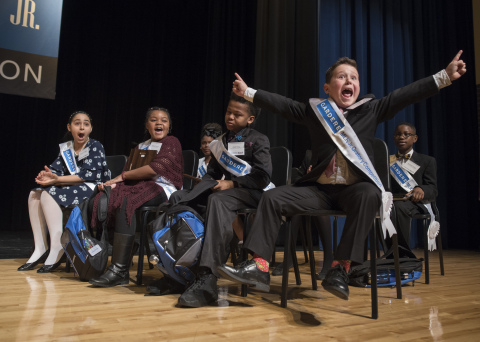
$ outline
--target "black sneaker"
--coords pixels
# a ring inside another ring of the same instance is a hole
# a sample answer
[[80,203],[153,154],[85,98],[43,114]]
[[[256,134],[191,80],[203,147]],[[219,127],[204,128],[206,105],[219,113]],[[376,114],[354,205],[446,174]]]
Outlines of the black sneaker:
[[196,308],[206,306],[213,303],[217,301],[218,297],[217,280],[216,276],[210,273],[211,274],[204,274],[200,276],[195,281],[178,299],[178,305],[186,307],[192,307]]
[[146,287],[148,293],[144,296],[161,296],[171,294],[181,294],[186,290],[186,286],[183,285],[168,276],[165,276],[156,280]]
[[221,276],[226,278],[237,283],[249,285],[254,286],[258,289],[262,291],[268,292],[270,289],[270,272],[264,272],[258,269],[254,260],[248,260],[235,267],[224,265],[217,267],[217,271],[221,274]]
[[321,284],[325,290],[338,297],[345,300],[348,300],[349,296],[348,280],[348,276],[345,269],[342,265],[337,265],[329,270]]
[[[279,276],[283,275],[283,268],[284,266],[283,261],[276,266],[274,268],[271,274],[273,276]],[[293,268],[293,262],[291,262],[289,266],[289,269]]]

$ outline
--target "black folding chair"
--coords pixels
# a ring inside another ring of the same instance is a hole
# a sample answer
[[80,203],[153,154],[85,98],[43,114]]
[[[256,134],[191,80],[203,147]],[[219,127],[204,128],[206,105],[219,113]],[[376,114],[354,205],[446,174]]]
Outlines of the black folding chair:
[[[377,232],[380,228],[378,224],[379,222],[379,215],[376,216],[370,234],[371,281],[371,294],[372,318],[377,319],[378,315],[377,271],[376,262]],[[389,162],[388,147],[381,139],[374,139],[374,166],[386,190],[390,191]],[[288,271],[289,259],[291,253],[292,228],[289,220],[287,220],[285,245],[282,283],[281,306],[287,308]],[[312,288],[317,290],[317,284],[315,274],[315,261],[313,256],[313,252],[311,239],[311,220],[307,220],[306,234],[310,255],[310,263],[312,282]],[[396,234],[393,236],[396,282],[397,294],[397,298],[402,298],[401,287],[400,272],[398,258],[398,242]],[[300,216],[346,216],[346,212],[335,210],[313,210],[304,213]],[[336,220],[335,222],[334,233],[336,233]],[[293,261],[295,266],[295,258]]]
[[[290,184],[291,177],[292,161],[292,153],[285,147],[282,146],[278,147],[274,147],[270,149],[270,152],[272,160],[272,174],[271,181],[276,187],[288,184]],[[245,242],[247,236],[250,224],[250,219],[251,215],[255,214],[257,209],[255,208],[246,208],[237,211],[237,215],[245,215],[245,220],[243,238]],[[242,285],[242,290],[241,295],[245,297],[247,294],[247,285]],[[246,258],[246,251],[244,251],[244,258]],[[298,270],[298,264],[297,266],[297,272]]]

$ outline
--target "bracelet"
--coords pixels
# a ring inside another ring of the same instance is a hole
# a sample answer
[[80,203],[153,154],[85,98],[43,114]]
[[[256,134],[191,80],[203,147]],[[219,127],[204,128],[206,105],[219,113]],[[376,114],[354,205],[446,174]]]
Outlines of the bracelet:
[[125,181],[125,175],[126,171],[122,171],[121,175],[122,181]]

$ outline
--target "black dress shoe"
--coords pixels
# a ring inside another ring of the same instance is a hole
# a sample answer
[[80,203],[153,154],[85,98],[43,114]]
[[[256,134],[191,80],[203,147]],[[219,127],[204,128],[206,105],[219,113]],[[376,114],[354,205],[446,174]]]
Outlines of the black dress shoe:
[[206,306],[212,304],[218,300],[217,280],[216,276],[210,273],[201,275],[178,299],[178,305],[185,307],[192,307],[196,308]]
[[47,259],[49,252],[49,250],[47,250],[40,258],[35,261],[31,263],[26,263],[18,268],[17,271],[24,271],[31,270],[40,263],[42,263]]
[[258,269],[254,260],[248,260],[235,267],[224,265],[217,267],[217,271],[224,277],[228,279],[237,283],[249,285],[254,286],[258,289],[262,291],[268,292],[270,288],[270,272],[264,272]]
[[66,262],[66,255],[64,254],[60,259],[59,261],[51,265],[44,265],[37,270],[37,273],[48,273],[52,272],[59,267],[61,263]]
[[348,276],[343,266],[341,265],[337,265],[333,268],[329,270],[321,284],[325,290],[338,297],[345,300],[348,300],[349,296],[348,280]]
[[[283,273],[283,262],[281,262],[274,268],[272,272],[272,276],[281,276]],[[291,262],[290,266],[289,264],[289,268],[290,270],[293,266],[293,262]]]

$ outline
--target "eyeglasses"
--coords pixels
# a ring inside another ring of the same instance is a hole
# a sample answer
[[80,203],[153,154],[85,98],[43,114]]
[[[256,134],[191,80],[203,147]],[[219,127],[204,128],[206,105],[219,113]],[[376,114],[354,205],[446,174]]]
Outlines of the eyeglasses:
[[393,137],[400,138],[404,136],[406,138],[408,138],[412,136],[414,136],[417,134],[407,133],[397,133],[393,135],[395,136]]

